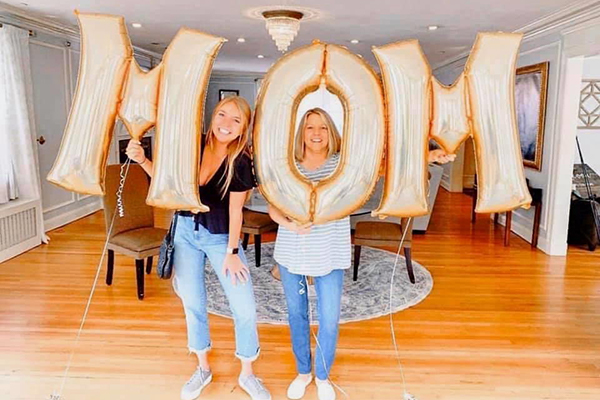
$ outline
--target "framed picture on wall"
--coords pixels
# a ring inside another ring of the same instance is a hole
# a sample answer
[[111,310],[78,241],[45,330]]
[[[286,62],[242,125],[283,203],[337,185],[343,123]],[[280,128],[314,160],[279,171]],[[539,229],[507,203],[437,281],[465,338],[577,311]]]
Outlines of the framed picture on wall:
[[239,96],[239,90],[229,89],[220,89],[219,92],[219,101],[223,100],[225,98],[235,96]]
[[520,143],[524,166],[537,170],[541,170],[544,139],[545,115],[546,107],[549,61],[537,64],[523,67],[517,69],[517,73],[515,91],[515,102],[518,126],[520,138]]

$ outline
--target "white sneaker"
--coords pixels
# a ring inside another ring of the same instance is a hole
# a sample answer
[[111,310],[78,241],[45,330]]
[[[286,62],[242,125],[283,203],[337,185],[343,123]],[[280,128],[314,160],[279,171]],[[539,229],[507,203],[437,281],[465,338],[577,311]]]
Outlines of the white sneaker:
[[323,380],[316,379],[315,381],[317,386],[318,400],[336,400],[336,394],[334,388],[328,380],[321,381]]
[[212,372],[203,370],[199,366],[190,379],[183,387],[181,391],[181,400],[193,400],[197,398],[200,394],[204,387],[206,387],[212,380]]
[[298,375],[292,382],[289,386],[287,392],[287,396],[289,399],[296,400],[301,399],[304,395],[307,387],[311,382],[313,378],[311,374],[307,380],[305,376]]
[[271,400],[271,395],[267,388],[264,386],[263,382],[254,375],[242,376],[240,375],[238,382],[241,388],[250,396],[252,400]]

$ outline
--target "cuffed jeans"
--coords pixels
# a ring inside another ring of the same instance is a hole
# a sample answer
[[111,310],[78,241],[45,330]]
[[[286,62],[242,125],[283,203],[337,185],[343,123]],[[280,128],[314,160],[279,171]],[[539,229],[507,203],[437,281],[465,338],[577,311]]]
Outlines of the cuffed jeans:
[[[207,297],[205,285],[205,261],[207,257],[223,288],[233,315],[235,325],[236,355],[241,360],[255,361],[260,351],[257,331],[255,298],[251,280],[243,284],[238,281],[236,286],[231,282],[230,277],[224,275],[222,270],[229,238],[229,234],[212,234],[201,225],[196,225],[192,217],[178,216],[174,242],[174,271],[173,286],[177,295],[181,298],[185,312],[188,338],[188,347],[191,352],[202,353],[211,349],[211,342],[208,322],[207,303]],[[248,265],[241,246],[239,256],[244,264]]]

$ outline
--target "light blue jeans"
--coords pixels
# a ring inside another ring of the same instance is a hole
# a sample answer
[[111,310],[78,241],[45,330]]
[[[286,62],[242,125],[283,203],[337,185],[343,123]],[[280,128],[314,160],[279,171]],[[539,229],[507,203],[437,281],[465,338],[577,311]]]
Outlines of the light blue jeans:
[[[223,275],[222,268],[228,244],[228,234],[212,234],[200,224],[197,231],[193,217],[178,216],[174,244],[174,269],[173,286],[177,295],[181,298],[186,317],[188,340],[188,347],[190,352],[201,353],[207,352],[211,347],[211,343],[209,331],[207,307],[207,297],[205,285],[205,261],[207,257],[223,288],[234,318],[236,345],[236,357],[242,360],[254,361],[258,357],[260,350],[258,338],[256,319],[256,310],[253,287],[251,280],[244,284],[240,283],[233,285],[229,277]],[[241,246],[239,256],[243,263],[248,265]]]
[[[337,269],[324,276],[318,277],[313,277],[317,295],[317,308],[319,317],[318,342],[315,354],[315,368],[317,378],[321,380],[329,379],[329,373],[335,358],[339,329],[339,323],[344,270]],[[288,318],[291,334],[292,347],[295,357],[297,368],[299,374],[307,374],[311,372],[311,336],[310,332],[308,294],[305,277],[301,275],[290,273],[288,269],[283,266],[279,265],[279,269],[288,307]]]

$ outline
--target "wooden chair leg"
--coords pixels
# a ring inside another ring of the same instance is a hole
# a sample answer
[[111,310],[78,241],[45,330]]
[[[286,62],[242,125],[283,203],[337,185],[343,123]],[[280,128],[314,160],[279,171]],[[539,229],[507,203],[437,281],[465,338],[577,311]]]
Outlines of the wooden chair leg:
[[107,268],[106,281],[106,285],[112,285],[114,266],[114,251],[112,250],[108,250]]
[[539,235],[539,229],[541,217],[541,203],[535,205],[535,212],[533,225],[533,229],[531,247],[535,249],[537,248]]
[[407,270],[410,282],[413,284],[415,283],[415,278],[413,269],[411,252],[411,248],[405,246],[404,251],[406,260]]
[[506,212],[505,228],[505,232],[504,245],[509,247],[510,243],[511,225],[512,218],[512,214],[511,210]]
[[149,274],[151,273],[153,264],[153,257],[151,256],[147,258],[146,267],[146,273]]
[[500,213],[494,213],[494,225],[497,225],[498,224],[499,214]]
[[243,236],[242,248],[245,250],[247,250],[247,248],[249,241],[250,234],[246,233],[244,233]]
[[354,249],[354,266],[353,277],[353,281],[357,281],[358,275],[358,269],[360,261],[361,251],[361,246],[355,244]]
[[144,260],[142,259],[136,259],[136,273],[138,300],[143,300],[144,296]]
[[256,267],[260,267],[261,261],[261,236],[259,233],[258,235],[254,235],[255,253],[255,263]]

